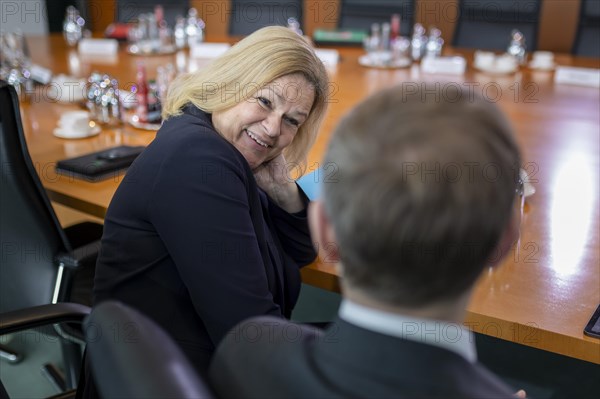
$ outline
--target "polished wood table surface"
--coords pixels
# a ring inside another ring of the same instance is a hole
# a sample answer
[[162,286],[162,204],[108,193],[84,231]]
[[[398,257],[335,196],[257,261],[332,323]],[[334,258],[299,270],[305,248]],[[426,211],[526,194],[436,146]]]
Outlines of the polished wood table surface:
[[[524,167],[530,174],[537,192],[527,200],[520,242],[501,266],[487,271],[480,280],[468,309],[466,324],[475,331],[530,346],[600,364],[600,340],[584,336],[583,328],[600,302],[600,219],[599,215],[600,149],[600,91],[592,88],[553,84],[553,73],[524,69],[512,75],[495,76],[470,69],[461,77],[422,74],[416,64],[409,68],[392,70],[370,69],[359,66],[360,49],[340,49],[341,61],[330,70],[332,79],[330,108],[319,139],[309,154],[308,170],[316,170],[322,158],[330,135],[340,117],[354,105],[370,94],[395,84],[414,85],[423,82],[437,82],[441,85],[465,85],[497,102],[512,122],[523,153]],[[74,105],[57,102],[53,92],[42,89],[36,98],[22,104],[22,112],[29,150],[44,185],[52,200],[95,216],[103,217],[122,176],[118,175],[104,182],[90,183],[55,174],[55,161],[121,144],[146,145],[154,138],[154,132],[139,130],[125,124],[116,128],[106,128],[96,137],[69,141],[53,137],[52,132],[62,112],[78,108]],[[136,63],[141,60],[145,61],[151,78],[157,66],[171,63],[185,67],[190,61],[185,54],[149,57],[134,57],[121,50],[117,57],[81,57],[75,50],[66,48],[61,36],[29,37],[28,42],[34,62],[60,73],[86,78],[94,70],[119,78],[120,87],[129,88],[135,81]],[[320,259],[302,270],[305,283],[333,291],[339,291],[339,281],[333,265],[325,259]],[[557,64],[600,68],[600,60],[557,55]],[[470,60],[471,54],[462,52]]]

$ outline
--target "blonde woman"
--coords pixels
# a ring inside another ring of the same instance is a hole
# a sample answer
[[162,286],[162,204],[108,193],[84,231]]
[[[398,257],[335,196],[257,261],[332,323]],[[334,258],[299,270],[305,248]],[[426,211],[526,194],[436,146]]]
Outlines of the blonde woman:
[[205,69],[177,78],[170,87],[164,107],[164,122],[155,139],[136,160],[117,191],[107,212],[94,289],[96,303],[114,298],[142,311],[169,332],[200,371],[205,370],[215,347],[231,327],[250,316],[269,315],[288,318],[298,296],[300,287],[299,268],[311,262],[316,256],[311,243],[306,216],[307,198],[289,176],[290,167],[301,163],[314,140],[326,110],[328,78],[323,65],[307,42],[291,30],[281,27],[267,27],[245,38]]

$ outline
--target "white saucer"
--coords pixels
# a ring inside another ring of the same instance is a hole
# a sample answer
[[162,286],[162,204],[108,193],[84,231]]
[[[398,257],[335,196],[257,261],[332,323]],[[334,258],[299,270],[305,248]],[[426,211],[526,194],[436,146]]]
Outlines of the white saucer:
[[541,71],[551,71],[555,69],[557,64],[553,63],[549,65],[538,65],[532,61],[528,65],[530,69]]
[[64,129],[59,127],[55,128],[53,132],[54,136],[61,138],[68,139],[76,139],[92,137],[98,135],[101,131],[101,126],[95,126],[88,131],[75,134],[71,131],[67,132],[62,130]]
[[146,56],[157,55],[167,55],[174,54],[177,50],[176,45],[171,45],[155,48],[147,44],[142,43],[141,45],[136,44],[130,45],[127,49],[127,53],[134,55],[142,55]]
[[389,69],[393,69],[404,68],[408,67],[412,64],[412,60],[409,58],[401,58],[394,60],[390,60],[390,62],[383,62],[379,60],[373,60],[373,58],[368,55],[364,55],[359,57],[358,61],[361,66],[377,68]]
[[515,73],[518,69],[517,65],[513,66],[501,67],[496,66],[486,67],[482,67],[475,64],[474,67],[478,70],[482,72],[483,72],[496,75],[503,75]]
[[127,122],[135,128],[143,130],[154,131],[158,131],[162,125],[162,123],[157,123],[141,122],[134,116],[136,115],[133,115],[128,118],[127,117]]

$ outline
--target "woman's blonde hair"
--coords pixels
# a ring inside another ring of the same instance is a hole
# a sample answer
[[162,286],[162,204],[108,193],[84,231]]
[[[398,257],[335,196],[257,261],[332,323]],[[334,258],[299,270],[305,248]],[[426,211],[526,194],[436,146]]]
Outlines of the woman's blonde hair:
[[260,29],[234,45],[223,55],[204,68],[196,72],[179,76],[170,86],[163,107],[163,119],[181,114],[183,106],[189,103],[208,113],[224,110],[250,98],[256,91],[278,78],[290,74],[301,74],[315,89],[315,99],[309,116],[299,129],[293,141],[284,151],[286,161],[302,166],[308,151],[315,139],[324,116],[328,100],[328,77],[322,61],[317,57],[310,44],[303,38],[288,28],[277,26],[273,26]]

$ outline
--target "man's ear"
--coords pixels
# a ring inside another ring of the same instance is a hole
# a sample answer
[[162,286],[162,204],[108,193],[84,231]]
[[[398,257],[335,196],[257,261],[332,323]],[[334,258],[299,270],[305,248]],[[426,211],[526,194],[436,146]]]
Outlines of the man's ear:
[[321,200],[311,201],[308,212],[309,225],[313,242],[318,253],[319,260],[324,263],[339,263],[339,253],[336,236],[332,225],[325,211],[324,206]]

